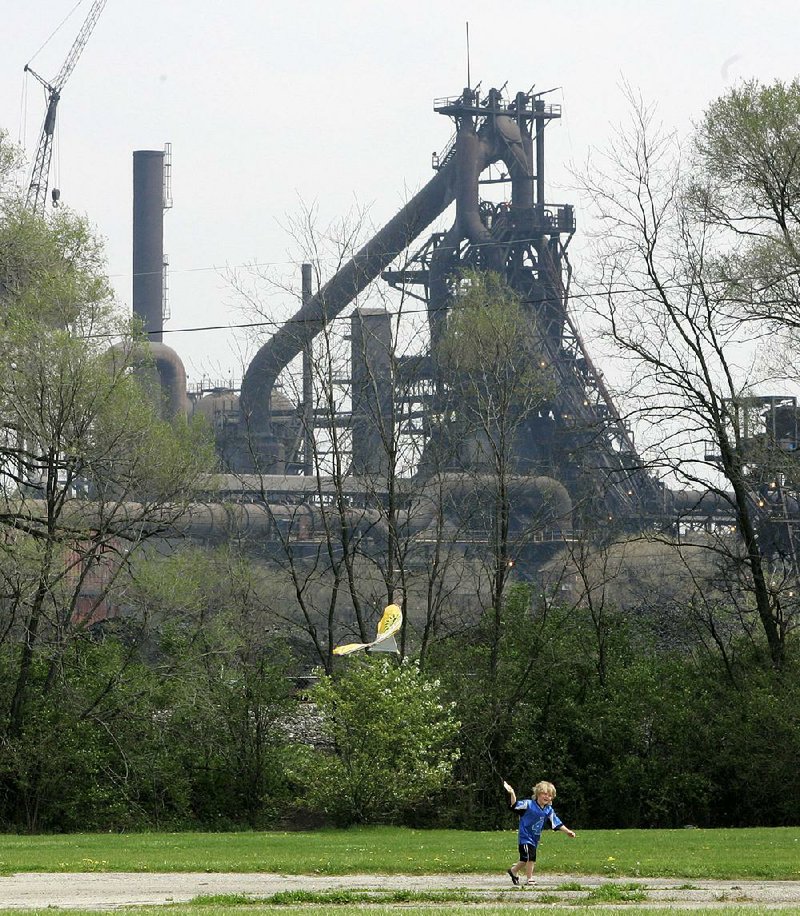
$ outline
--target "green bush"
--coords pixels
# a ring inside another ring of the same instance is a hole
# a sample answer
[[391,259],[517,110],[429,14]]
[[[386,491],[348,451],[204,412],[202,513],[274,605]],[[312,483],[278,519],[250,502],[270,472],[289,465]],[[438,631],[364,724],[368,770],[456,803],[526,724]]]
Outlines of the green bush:
[[312,694],[331,745],[329,749],[304,749],[298,760],[297,776],[303,787],[303,799],[308,806],[332,818],[337,824],[397,822],[408,810],[428,799],[446,784],[459,753],[455,743],[458,727],[453,703],[444,701],[439,682],[423,676],[415,663],[383,658],[349,658],[341,674],[321,677]]

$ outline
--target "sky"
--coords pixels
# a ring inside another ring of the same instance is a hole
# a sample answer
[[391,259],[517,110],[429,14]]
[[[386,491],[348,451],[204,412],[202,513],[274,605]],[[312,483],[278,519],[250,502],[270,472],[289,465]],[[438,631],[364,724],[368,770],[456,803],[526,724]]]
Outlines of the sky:
[[[443,150],[452,133],[452,122],[433,111],[434,98],[459,95],[469,78],[484,91],[507,84],[507,92],[553,90],[547,100],[562,105],[562,118],[547,128],[548,201],[576,204],[579,233],[589,231],[569,166],[581,167],[591,147],[602,149],[626,115],[625,84],[654,104],[663,123],[685,134],[710,102],[741,79],[790,80],[797,74],[800,27],[795,2],[738,0],[572,0],[559,5],[528,0],[381,3],[376,0],[109,0],[62,94],[50,186],[60,187],[62,201],[89,219],[106,242],[108,269],[120,303],[131,308],[132,152],[172,145],[172,209],[165,215],[165,249],[170,261],[170,311],[163,339],[184,359],[190,384],[206,379],[240,378],[249,345],[236,330],[191,331],[209,325],[233,326],[249,320],[228,280],[230,273],[257,263],[263,271],[299,276],[298,253],[287,227],[304,207],[317,207],[321,226],[356,208],[367,208],[371,222],[381,227],[431,176],[431,152]],[[0,126],[34,158],[46,102],[41,86],[22,70],[27,63],[47,80],[55,79],[92,5],[91,0],[2,0],[3,53],[0,57]],[[298,306],[290,295],[270,295],[266,305],[277,320],[291,315]]]

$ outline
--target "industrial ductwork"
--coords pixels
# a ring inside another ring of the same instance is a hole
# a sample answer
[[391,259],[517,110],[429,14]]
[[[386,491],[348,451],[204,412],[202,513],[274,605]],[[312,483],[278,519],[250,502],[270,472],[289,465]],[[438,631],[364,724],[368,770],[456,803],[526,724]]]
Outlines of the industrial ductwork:
[[149,342],[149,350],[159,377],[162,400],[162,414],[168,419],[172,419],[178,416],[187,416],[189,409],[189,404],[187,396],[187,382],[186,373],[183,362],[175,350],[162,343]]
[[482,172],[497,161],[504,161],[512,179],[512,207],[532,208],[534,179],[531,150],[531,138],[518,121],[505,114],[495,113],[476,130],[476,109],[482,115],[496,111],[499,94],[491,89],[484,107],[478,107],[475,93],[465,88],[462,98],[465,115],[460,118],[456,136],[455,158],[456,164],[456,216],[453,224],[431,256],[430,271],[429,322],[431,336],[431,349],[436,352],[449,301],[448,278],[461,264],[459,254],[461,242],[465,240],[481,251],[481,268],[501,272],[503,268],[502,252],[480,216],[479,183]]
[[240,406],[244,434],[269,454],[266,461],[267,466],[281,460],[280,445],[271,434],[270,396],[279,374],[314,338],[331,321],[423,231],[451,204],[455,193],[455,164],[451,163],[440,171],[296,313],[278,331],[256,354],[248,367],[242,382]]
[[[477,115],[493,114],[476,133],[474,115],[463,116],[458,128],[454,155],[413,199],[388,223],[260,349],[250,364],[242,382],[241,409],[243,433],[263,454],[265,469],[280,464],[284,458],[271,428],[270,394],[279,374],[312,340],[333,319],[436,218],[442,214],[455,198],[457,204],[456,221],[440,247],[443,258],[457,249],[462,239],[468,239],[473,245],[487,245],[486,267],[502,269],[501,257],[480,217],[478,188],[480,175],[491,164],[504,160],[511,176],[513,205],[523,207],[532,206],[534,177],[532,168],[531,137],[522,127],[523,121],[496,109],[500,94],[492,89]],[[466,104],[477,105],[475,94],[467,88],[462,96]],[[438,280],[442,283],[446,268],[438,269]],[[516,102],[521,106],[527,97],[521,94]],[[431,286],[438,281],[432,271]],[[437,319],[431,318],[432,331]],[[432,289],[431,300],[437,299]]]

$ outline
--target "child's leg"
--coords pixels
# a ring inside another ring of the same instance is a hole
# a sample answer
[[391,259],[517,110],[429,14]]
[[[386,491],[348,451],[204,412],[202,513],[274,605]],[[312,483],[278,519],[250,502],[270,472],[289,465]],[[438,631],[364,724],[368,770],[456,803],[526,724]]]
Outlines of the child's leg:
[[518,875],[527,861],[528,853],[528,847],[522,844],[518,845],[519,855],[519,860],[507,870],[507,872],[511,878],[514,885],[519,885],[519,880]]
[[529,848],[528,859],[526,863],[526,878],[528,883],[533,883],[533,875],[536,859],[536,854],[537,850],[535,846]]

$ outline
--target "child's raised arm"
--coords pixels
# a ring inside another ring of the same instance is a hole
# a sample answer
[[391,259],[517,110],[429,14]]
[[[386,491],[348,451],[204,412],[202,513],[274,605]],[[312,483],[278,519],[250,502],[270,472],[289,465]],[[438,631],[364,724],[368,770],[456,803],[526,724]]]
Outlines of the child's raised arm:
[[516,796],[515,791],[507,781],[503,779],[502,782],[503,787],[509,796],[509,807],[513,807],[517,800]]

